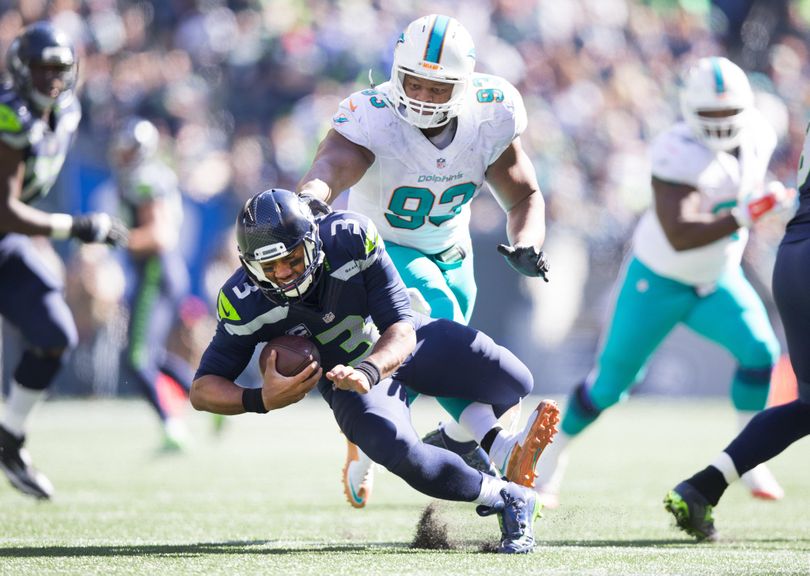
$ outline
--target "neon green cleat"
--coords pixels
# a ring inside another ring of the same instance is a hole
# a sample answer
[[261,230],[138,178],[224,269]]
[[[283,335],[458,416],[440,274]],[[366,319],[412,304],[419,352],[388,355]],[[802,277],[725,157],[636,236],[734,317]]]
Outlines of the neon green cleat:
[[700,541],[715,541],[717,536],[712,513],[713,507],[696,489],[686,482],[681,482],[665,496],[664,501],[665,509],[673,515],[679,528]]

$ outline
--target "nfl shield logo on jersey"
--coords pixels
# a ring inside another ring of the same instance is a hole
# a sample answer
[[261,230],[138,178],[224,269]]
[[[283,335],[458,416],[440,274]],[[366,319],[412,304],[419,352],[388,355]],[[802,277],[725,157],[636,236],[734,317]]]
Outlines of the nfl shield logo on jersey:
[[335,315],[334,313],[330,311],[322,317],[322,319],[326,324],[330,323],[335,320]]
[[442,169],[446,167],[446,159],[442,158],[438,158],[436,162],[436,165],[438,169]]

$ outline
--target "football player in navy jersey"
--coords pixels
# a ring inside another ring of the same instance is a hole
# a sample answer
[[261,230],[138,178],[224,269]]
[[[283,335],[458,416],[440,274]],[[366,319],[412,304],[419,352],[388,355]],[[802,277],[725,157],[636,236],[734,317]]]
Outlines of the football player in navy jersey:
[[665,508],[675,516],[677,526],[698,540],[714,540],[717,536],[713,516],[713,507],[717,506],[727,487],[747,472],[776,456],[796,441],[810,434],[810,292],[810,187],[810,130],[808,126],[797,178],[800,194],[798,211],[787,224],[786,231],[777,253],[773,274],[773,295],[783,323],[790,359],[797,378],[799,397],[794,401],[759,412],[739,434],[709,466],[679,484],[665,496]]
[[[454,453],[422,442],[411,424],[406,387],[427,395],[463,398],[492,406],[492,427],[482,444],[508,455],[516,443],[497,426],[497,418],[529,393],[534,383],[530,372],[515,356],[482,333],[450,320],[433,320],[411,311],[407,292],[374,225],[366,216],[340,210],[315,219],[306,200],[289,191],[273,189],[258,194],[246,202],[237,219],[237,238],[242,266],[223,286],[218,297],[218,327],[204,354],[193,383],[190,398],[194,408],[222,414],[262,413],[300,401],[315,385],[328,403],[343,433],[369,456],[421,492],[435,498],[479,503],[479,515],[499,513],[502,523],[500,553],[522,553],[534,549],[533,523],[540,510],[534,490],[475,470]],[[275,351],[270,356],[261,389],[242,389],[233,382],[249,363],[256,345],[286,333],[310,338],[320,349],[321,366],[314,362],[296,376],[283,377],[275,369]],[[553,422],[547,422],[546,432],[553,435]]]
[[10,80],[0,86],[0,266],[0,314],[20,331],[25,341],[24,352],[15,372],[0,420],[0,465],[14,487],[26,494],[45,500],[52,495],[53,487],[49,480],[34,468],[24,445],[28,416],[51,383],[62,364],[65,352],[76,344],[77,333],[74,321],[62,294],[62,285],[38,255],[29,236],[50,236],[57,239],[75,238],[84,242],[104,242],[114,246],[126,242],[127,230],[120,222],[101,212],[77,216],[43,212],[30,205],[48,193],[57,178],[79,123],[81,111],[73,92],[77,70],[75,51],[69,39],[47,22],[37,22],[24,29],[11,44],[7,53],[7,64]]
[[[298,185],[298,191],[316,201],[331,202],[349,188],[348,208],[370,217],[386,242],[388,253],[409,290],[415,308],[435,318],[447,318],[466,324],[471,320],[476,296],[470,223],[472,198],[488,186],[506,215],[509,243],[498,247],[512,269],[526,276],[547,278],[550,266],[542,248],[545,237],[545,204],[534,169],[520,139],[529,122],[523,100],[517,89],[503,77],[475,72],[476,54],[473,39],[461,22],[444,14],[429,14],[408,24],[395,45],[389,81],[355,93],[342,100],[332,120],[332,128],[319,145],[315,158]],[[522,482],[517,475],[489,459],[476,440],[492,415],[488,406],[440,396],[437,401],[452,417],[424,436],[423,441],[454,450],[472,466]],[[374,470],[370,459],[350,443],[343,474],[344,490],[352,507],[363,507],[370,500]],[[513,426],[520,412],[518,407],[503,419],[505,427]],[[545,415],[535,410],[525,426],[543,422]]]
[[181,302],[188,291],[188,270],[178,247],[183,218],[182,198],[175,172],[157,157],[160,136],[157,127],[144,117],[130,117],[115,130],[110,143],[109,158],[113,173],[113,183],[118,196],[119,213],[130,230],[128,250],[134,285],[129,298],[130,319],[128,329],[128,344],[123,357],[123,366],[160,418],[163,431],[163,449],[167,451],[181,450],[186,443],[188,434],[182,421],[174,415],[158,393],[157,384],[161,373],[171,377],[186,393],[190,388],[194,371],[185,360],[167,350],[166,345],[177,317]]

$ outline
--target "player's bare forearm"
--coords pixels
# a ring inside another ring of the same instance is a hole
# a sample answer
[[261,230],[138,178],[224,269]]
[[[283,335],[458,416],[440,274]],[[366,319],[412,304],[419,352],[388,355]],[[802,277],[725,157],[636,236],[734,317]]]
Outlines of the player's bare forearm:
[[331,381],[336,389],[352,391],[362,394],[366,393],[381,379],[391,375],[402,363],[413,350],[416,344],[415,330],[412,325],[406,322],[398,322],[389,327],[381,336],[375,345],[370,355],[366,357],[362,364],[371,363],[374,367],[358,365],[356,369],[350,366],[342,365],[334,366],[326,375],[327,379]]
[[190,404],[197,410],[210,412],[218,414],[229,415],[241,414],[245,412],[242,402],[242,388],[226,378],[210,374],[194,379],[189,395]]
[[656,214],[670,244],[677,251],[688,250],[707,245],[733,234],[740,227],[731,214],[717,215],[700,210],[700,193],[691,185],[666,182],[653,177],[652,183],[655,196],[655,204]]
[[351,142],[334,130],[330,130],[319,146],[312,164],[310,168],[300,181],[297,187],[299,193],[308,193],[328,203],[335,199],[342,191],[351,187],[359,181],[374,161],[374,155],[368,150]]
[[4,145],[0,144],[0,232],[6,233],[10,232],[33,236],[41,235],[48,236],[52,230],[50,214],[28,205],[19,200],[22,190],[22,184],[24,177],[24,165],[20,152]]
[[507,215],[507,237],[513,246],[532,246],[539,250],[543,245],[545,238],[545,203],[539,188],[534,168],[530,159],[523,149],[519,138],[516,138],[497,160],[487,168],[486,178],[491,187],[496,198]]
[[275,365],[276,352],[272,351],[268,366],[263,376],[262,397],[264,405],[267,410],[276,410],[298,402],[303,399],[310,390],[315,387],[323,374],[323,371],[318,362],[313,362],[296,375],[290,377],[286,377],[277,372]]
[[162,198],[150,201],[139,206],[138,211],[140,226],[130,230],[127,248],[131,254],[137,258],[145,258],[157,254],[167,252],[175,248],[179,240],[180,227],[177,222],[173,221],[171,208]]
[[545,242],[545,204],[541,193],[537,191],[526,197],[515,205],[507,213],[507,236],[512,246],[532,246],[540,250]]
[[375,345],[371,354],[365,359],[372,362],[379,368],[382,378],[389,376],[398,369],[401,364],[413,351],[416,345],[415,330],[410,323],[402,321],[394,324],[385,330]]

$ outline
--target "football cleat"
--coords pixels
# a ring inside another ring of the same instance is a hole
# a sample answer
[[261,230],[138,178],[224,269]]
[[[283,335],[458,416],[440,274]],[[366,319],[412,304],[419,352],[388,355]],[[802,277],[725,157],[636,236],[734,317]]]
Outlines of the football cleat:
[[211,413],[211,423],[213,434],[216,436],[221,436],[227,424],[226,416],[221,414]]
[[553,440],[560,418],[558,405],[552,400],[545,399],[541,401],[530,417],[522,432],[515,436],[514,443],[505,461],[505,468],[501,470],[508,480],[527,487],[533,487],[536,478],[535,469],[537,461],[543,451]]
[[374,463],[361,449],[347,438],[347,454],[346,461],[343,471],[343,478],[344,492],[350,505],[355,508],[363,508],[367,503],[372,493],[374,476]]
[[435,446],[458,453],[467,465],[481,472],[494,476],[499,476],[497,469],[490,461],[489,457],[485,451],[473,441],[469,444],[475,444],[473,448],[463,453],[457,452],[451,448],[442,426],[426,434],[422,439],[423,443]]
[[711,541],[716,540],[717,536],[712,513],[714,507],[709,504],[705,497],[687,482],[681,482],[665,496],[664,501],[665,509],[673,515],[679,528],[700,541],[706,540]]
[[478,506],[476,510],[480,516],[487,516],[497,512],[501,531],[501,540],[497,549],[497,553],[512,554],[520,554],[532,552],[535,546],[534,531],[534,521],[539,517],[542,506],[533,490],[510,482],[500,493],[502,500],[492,507],[484,506]]
[[781,500],[784,496],[784,491],[768,467],[764,464],[760,464],[739,477],[746,486],[753,497],[764,500]]
[[30,456],[27,451],[22,447],[24,443],[24,437],[16,437],[4,428],[0,426],[0,466],[13,486],[21,492],[38,499],[50,499],[54,492],[54,488],[51,482],[41,473],[32,466]]
[[160,450],[165,453],[175,453],[182,452],[187,449],[190,441],[189,434],[183,422],[174,418],[168,418],[163,424],[163,435],[162,444]]
[[568,446],[570,438],[561,432],[556,435],[553,443],[544,450],[536,468],[537,476],[534,487],[545,509],[557,509],[560,505],[560,492],[563,478],[567,469],[569,458]]

